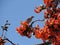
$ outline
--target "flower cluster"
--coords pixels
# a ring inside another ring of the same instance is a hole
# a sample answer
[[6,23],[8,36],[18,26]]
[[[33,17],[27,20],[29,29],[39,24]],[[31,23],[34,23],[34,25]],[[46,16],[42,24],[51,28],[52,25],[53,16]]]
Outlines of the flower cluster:
[[21,26],[17,28],[16,29],[18,33],[22,36],[26,36],[26,37],[30,38],[32,33],[32,26],[31,28],[30,23],[32,20],[33,16],[32,16],[29,18],[24,22],[21,21]]
[[36,25],[35,27],[32,27],[32,24],[37,21],[41,21],[42,20],[37,20],[31,23],[29,22],[31,22],[33,17],[28,18],[25,22],[21,22],[21,26],[17,28],[16,29],[18,33],[22,36],[28,36],[26,37],[30,38],[32,33],[33,33],[33,35],[38,39],[42,39],[45,43],[47,39],[49,41],[54,45],[60,45],[60,8],[58,6],[59,2],[58,1],[60,0],[56,1],[58,0],[44,0],[44,4],[46,5],[39,6],[34,10],[36,13],[40,13],[43,9],[44,10],[44,14],[45,24],[43,28],[42,29],[38,26],[40,25]]
[[[35,36],[37,39],[41,39],[40,38],[44,41],[48,40],[52,42],[53,45],[60,45],[60,34],[59,36],[60,32],[60,8],[58,8],[57,4],[58,6],[58,2],[55,1],[57,0],[44,0],[45,6],[46,4],[44,12],[44,17],[46,21],[45,20],[45,24],[44,28],[40,29],[35,29]],[[37,13],[37,12],[36,11],[36,13]]]

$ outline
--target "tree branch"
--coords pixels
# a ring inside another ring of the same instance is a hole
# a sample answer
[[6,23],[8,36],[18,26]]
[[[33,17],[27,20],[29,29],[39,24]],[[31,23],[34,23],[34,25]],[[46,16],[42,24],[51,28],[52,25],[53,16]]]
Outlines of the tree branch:
[[43,43],[39,44],[35,44],[38,45],[50,45],[52,43],[48,41],[48,42]]

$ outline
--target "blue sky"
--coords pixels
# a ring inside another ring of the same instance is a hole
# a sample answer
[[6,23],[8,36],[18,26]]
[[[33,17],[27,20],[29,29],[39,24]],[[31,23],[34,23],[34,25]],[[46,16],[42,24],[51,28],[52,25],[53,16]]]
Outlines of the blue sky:
[[[8,31],[6,37],[7,37],[13,42],[17,44],[18,43],[20,45],[32,45],[37,44],[43,42],[39,39],[37,39],[33,36],[29,39],[30,38],[20,36],[16,31],[16,27],[19,27],[20,25],[20,20],[25,21],[28,17],[32,16],[36,16],[35,17],[33,20],[39,19],[43,19],[43,12],[39,13],[41,14],[36,14],[34,11],[35,8],[40,5],[43,4],[43,0],[0,0],[0,26],[4,25],[6,20],[9,20],[10,24],[11,24],[8,29]],[[39,24],[42,28],[43,26],[43,22],[38,22],[33,25]],[[5,45],[12,45],[8,42],[7,41]],[[1,26],[0,29],[0,36],[2,32]]]

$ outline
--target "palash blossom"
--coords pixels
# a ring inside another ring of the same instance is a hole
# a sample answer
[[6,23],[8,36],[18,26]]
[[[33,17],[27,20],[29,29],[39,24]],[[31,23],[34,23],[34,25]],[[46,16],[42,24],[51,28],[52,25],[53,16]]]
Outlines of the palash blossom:
[[17,27],[16,30],[21,36],[25,36],[29,38],[31,37],[32,32],[32,28],[31,28],[29,23],[30,23],[33,17],[32,15],[31,17],[26,20],[25,22],[21,21],[20,24],[21,24],[20,27]]
[[[40,13],[43,9],[44,11],[44,19],[46,20],[45,23],[45,24],[42,29],[38,26],[40,25],[37,25],[34,27],[31,26],[30,28],[30,24],[31,20],[25,21],[26,22],[21,22],[21,26],[16,29],[19,34],[23,36],[25,36],[29,38],[30,38],[32,33],[34,34],[34,36],[38,39],[42,39],[45,43],[46,41],[47,40],[53,44],[54,45],[60,45],[60,8],[58,8],[57,4],[58,6],[58,0],[56,3],[56,0],[44,0],[45,8],[43,4],[43,6],[38,6],[35,10],[34,9],[35,13]],[[29,19],[30,19],[30,18],[29,17]]]
[[42,8],[39,6],[34,10],[36,13],[40,13]]
[[21,26],[17,28],[16,27],[17,32],[21,35],[23,36],[24,34],[22,33],[26,30],[25,27]]
[[[58,33],[54,32],[52,27],[51,31],[48,27],[49,26],[43,26],[45,27],[41,30],[37,28],[34,30],[35,34],[35,37],[38,39],[42,39],[44,41],[48,40],[53,41],[53,44],[55,45],[60,44],[60,43],[58,43],[60,40],[60,34],[59,36],[60,32]],[[59,24],[58,23],[57,19],[56,21],[55,19],[54,24]],[[52,36],[55,36],[55,39],[54,37],[50,38],[48,38]],[[56,42],[54,41],[58,41],[57,44],[55,44]],[[51,18],[50,20],[52,20]],[[57,29],[56,31],[58,31]],[[56,25],[56,26],[57,26],[58,25]],[[53,38],[53,39],[52,40],[52,38]]]
[[24,34],[23,33],[26,29],[28,25],[28,23],[26,22],[21,22],[21,26],[17,28],[16,29],[19,34],[23,36]]
[[49,26],[44,26],[43,30],[42,28],[43,33],[42,31],[42,35],[41,39],[44,41],[46,41],[48,38],[50,34],[48,33],[50,33],[48,27]]
[[42,34],[40,33],[43,31],[41,31],[39,26],[37,24],[36,27],[34,29],[35,36],[37,39],[41,39],[40,38]]
[[49,35],[48,31],[49,31],[48,27],[46,26],[42,29],[38,28],[40,27],[35,27],[34,32],[35,32],[35,36],[37,39],[41,39],[40,38],[44,41],[48,39]]
[[44,0],[44,2],[46,5],[46,7],[50,7],[52,2],[54,1],[52,0]]
[[40,6],[39,6],[34,10],[36,13],[40,13],[43,9],[45,9],[44,5]]
[[44,3],[47,4],[50,2],[54,1],[52,0],[44,0]]
[[[60,35],[59,34],[60,34],[60,8],[56,8],[56,5],[53,3],[54,2],[54,0],[44,0],[44,3],[46,4],[46,10],[44,11],[44,17],[46,19],[48,18],[48,20],[45,21],[45,24],[46,26],[44,26],[44,28],[41,30],[40,28],[38,31],[37,29],[35,30],[35,36],[37,39],[42,39],[43,41],[46,41],[47,40],[51,41],[53,45],[60,45]],[[51,5],[51,8],[50,8]],[[56,2],[55,3],[56,3]],[[53,5],[52,5],[53,4]],[[54,6],[53,6],[54,5]]]

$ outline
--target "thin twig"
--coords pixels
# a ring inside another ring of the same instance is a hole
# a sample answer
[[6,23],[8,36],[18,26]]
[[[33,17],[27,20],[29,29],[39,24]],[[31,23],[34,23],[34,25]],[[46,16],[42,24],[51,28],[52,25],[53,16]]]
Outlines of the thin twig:
[[33,24],[38,21],[44,21],[44,19],[42,20],[36,20],[34,21],[30,24],[31,28]]
[[1,39],[4,41],[5,40],[9,42],[13,45],[17,45],[15,44],[10,40],[7,38],[4,39]]

